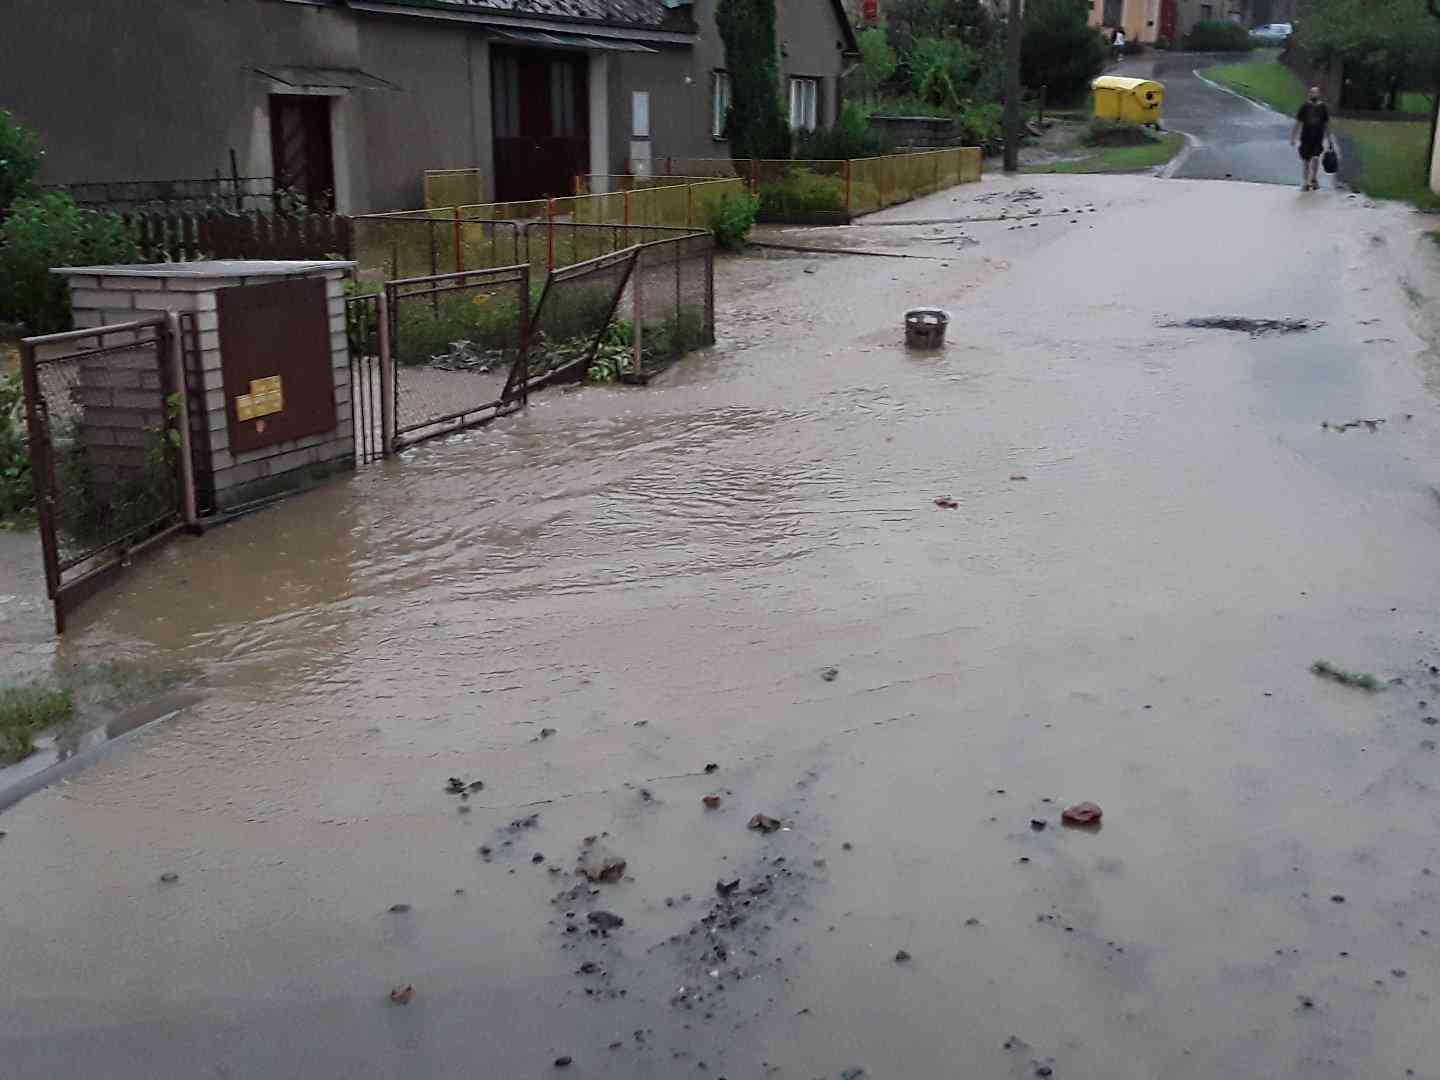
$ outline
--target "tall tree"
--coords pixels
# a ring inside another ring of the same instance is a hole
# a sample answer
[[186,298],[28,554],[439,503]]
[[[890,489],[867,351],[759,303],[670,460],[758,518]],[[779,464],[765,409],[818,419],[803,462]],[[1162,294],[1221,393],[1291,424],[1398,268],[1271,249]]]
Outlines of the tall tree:
[[731,84],[731,104],[725,127],[732,157],[736,159],[782,159],[791,156],[791,135],[780,94],[779,59],[775,0],[720,0],[716,10],[716,21],[724,45]]
[[1423,6],[1415,0],[1314,0],[1300,27],[1300,40],[1313,58],[1323,63],[1340,61],[1347,66],[1347,80],[1354,84],[1358,77],[1394,90],[1403,86],[1434,91],[1440,78],[1440,25],[1427,16],[1440,16],[1440,2],[1430,0]]

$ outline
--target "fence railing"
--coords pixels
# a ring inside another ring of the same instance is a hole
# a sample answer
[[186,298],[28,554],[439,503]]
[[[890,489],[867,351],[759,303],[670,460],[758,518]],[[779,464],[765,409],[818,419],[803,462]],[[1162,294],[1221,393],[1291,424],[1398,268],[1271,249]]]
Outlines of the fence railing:
[[301,214],[230,213],[212,210],[199,212],[151,211],[127,213],[123,217],[135,227],[144,262],[189,261],[200,259],[306,259],[349,258],[352,248],[351,219],[340,215],[307,213]]
[[21,356],[30,449],[47,589],[54,606],[57,633],[64,630],[65,615],[99,577],[116,569],[129,556],[195,519],[189,423],[176,316],[169,314],[90,329],[22,339]]
[[642,382],[689,351],[715,343],[714,264],[714,243],[712,235],[704,233],[641,244],[638,248],[636,264],[630,283],[631,357],[622,375]]
[[47,186],[46,190],[66,192],[80,205],[89,208],[128,212],[144,209],[158,209],[175,212],[202,211],[218,207],[235,213],[258,209],[275,209],[278,202],[290,206],[299,200],[294,193],[276,189],[272,177],[216,176],[207,178],[193,178],[111,181],[85,181]]
[[759,196],[761,219],[843,220],[917,198],[951,186],[981,180],[984,153],[980,147],[960,147],[935,150],[920,150],[862,159],[836,160],[666,159],[666,166],[689,177],[712,175],[732,176],[743,180],[751,193]]

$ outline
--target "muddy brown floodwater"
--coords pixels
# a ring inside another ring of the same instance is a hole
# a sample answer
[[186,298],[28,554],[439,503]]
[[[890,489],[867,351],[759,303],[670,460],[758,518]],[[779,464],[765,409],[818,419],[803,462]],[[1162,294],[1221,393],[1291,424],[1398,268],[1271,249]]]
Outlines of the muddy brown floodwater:
[[[786,230],[782,239],[934,256],[902,260],[776,251],[721,267],[721,346],[678,365],[651,387],[539,395],[525,413],[394,460],[158,554],[85,609],[54,660],[100,655],[186,676],[201,699],[96,766],[0,815],[0,1058],[5,1076],[549,1077],[906,1078],[929,1077],[1188,1078],[1436,1075],[1440,937],[1437,581],[1440,451],[1432,365],[1411,300],[1438,290],[1422,222],[1398,209],[1274,188],[1128,178],[1025,178],[1033,197],[1001,178],[893,210],[859,230]],[[906,354],[900,314],[923,303],[951,310],[949,345],[940,355]],[[1307,332],[1255,336],[1173,324],[1228,317],[1309,321]],[[1381,679],[1373,693],[1310,673],[1319,659]],[[1062,810],[1085,800],[1104,808],[1100,828],[1064,827]]]

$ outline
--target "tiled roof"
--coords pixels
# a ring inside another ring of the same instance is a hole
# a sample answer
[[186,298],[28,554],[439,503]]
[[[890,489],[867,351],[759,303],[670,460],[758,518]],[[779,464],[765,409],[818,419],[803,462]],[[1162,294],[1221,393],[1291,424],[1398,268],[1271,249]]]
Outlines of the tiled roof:
[[560,19],[623,26],[659,29],[684,29],[690,27],[694,11],[687,5],[672,9],[660,0],[384,0],[398,7],[454,8],[481,14],[487,13]]

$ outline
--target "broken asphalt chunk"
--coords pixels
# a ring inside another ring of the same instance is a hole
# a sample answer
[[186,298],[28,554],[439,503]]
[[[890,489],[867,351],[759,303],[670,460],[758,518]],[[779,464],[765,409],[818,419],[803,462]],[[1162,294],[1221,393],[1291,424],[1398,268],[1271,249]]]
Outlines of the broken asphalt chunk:
[[1067,808],[1062,815],[1062,819],[1065,824],[1082,827],[1087,827],[1099,825],[1103,815],[1101,807],[1092,802],[1087,801],[1079,803]]
[[747,828],[767,834],[777,831],[782,827],[781,821],[762,813],[757,813],[748,821]]

